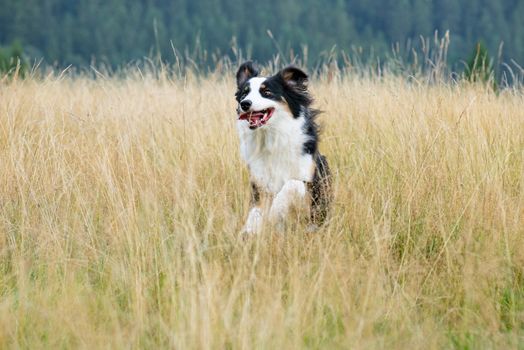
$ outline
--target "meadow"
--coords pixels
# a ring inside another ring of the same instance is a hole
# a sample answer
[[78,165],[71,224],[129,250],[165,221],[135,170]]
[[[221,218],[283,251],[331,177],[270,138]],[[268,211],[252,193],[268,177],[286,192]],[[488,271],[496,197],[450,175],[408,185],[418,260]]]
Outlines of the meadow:
[[459,82],[430,83],[390,74],[371,76],[347,73],[319,75],[310,82],[323,129],[320,149],[329,159],[334,176],[335,200],[328,223],[316,233],[307,233],[305,222],[293,222],[283,234],[266,227],[262,234],[244,240],[239,234],[249,207],[249,176],[239,156],[236,128],[234,72],[201,75],[155,76],[138,70],[121,77],[60,74],[23,79],[4,79],[0,84],[0,349],[72,348],[279,349],[440,349],[524,348],[524,91],[515,87],[494,91],[488,85]]

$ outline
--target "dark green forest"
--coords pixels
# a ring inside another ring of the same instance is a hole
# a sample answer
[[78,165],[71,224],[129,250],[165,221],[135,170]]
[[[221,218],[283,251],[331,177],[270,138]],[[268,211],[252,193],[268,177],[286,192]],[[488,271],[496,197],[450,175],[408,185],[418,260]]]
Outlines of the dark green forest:
[[448,0],[280,0],[248,1],[232,0],[0,0],[0,46],[8,46],[16,42],[23,47],[25,55],[33,60],[43,58],[45,63],[59,65],[83,65],[102,62],[115,66],[135,60],[159,55],[167,62],[175,59],[174,48],[182,54],[212,62],[213,57],[235,56],[239,49],[247,56],[264,62],[279,53],[302,55],[306,52],[310,62],[335,48],[337,52],[358,53],[364,56],[386,57],[396,42],[409,55],[409,43],[417,47],[420,35],[431,38],[436,29],[442,34],[449,29],[451,36],[448,60],[452,64],[466,60],[478,42],[484,42],[492,57],[497,55],[503,41],[502,60],[524,62],[524,0],[470,0],[466,1]]

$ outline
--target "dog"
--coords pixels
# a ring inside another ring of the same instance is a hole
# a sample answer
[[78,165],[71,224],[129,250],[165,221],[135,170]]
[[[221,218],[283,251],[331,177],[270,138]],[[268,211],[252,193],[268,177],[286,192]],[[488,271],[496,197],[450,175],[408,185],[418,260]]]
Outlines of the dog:
[[[266,220],[281,228],[285,226],[286,220],[292,208],[305,208],[309,210],[310,230],[314,230],[321,226],[326,220],[332,198],[332,179],[327,160],[318,150],[319,134],[319,127],[316,121],[319,111],[310,107],[313,101],[308,91],[308,75],[296,66],[288,66],[271,77],[261,77],[257,68],[251,60],[240,65],[236,75],[237,91],[235,95],[237,103],[237,126],[240,142],[240,153],[250,172],[251,192],[251,207],[242,232],[247,234],[260,232]],[[271,200],[268,212],[262,205],[261,197],[265,193]]]

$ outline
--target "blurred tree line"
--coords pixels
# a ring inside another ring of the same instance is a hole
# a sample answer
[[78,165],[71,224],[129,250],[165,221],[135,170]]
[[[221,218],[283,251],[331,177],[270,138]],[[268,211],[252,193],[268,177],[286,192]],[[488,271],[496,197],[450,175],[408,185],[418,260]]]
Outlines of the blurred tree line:
[[452,32],[448,58],[453,63],[467,57],[478,41],[483,41],[492,55],[496,55],[500,42],[504,42],[504,59],[512,58],[519,62],[524,62],[524,0],[470,0],[466,1],[446,0],[267,0],[261,1],[217,0],[1,0],[0,5],[0,46],[7,46],[19,39],[27,56],[34,58],[43,57],[47,63],[85,65],[97,61],[116,65],[160,53],[165,60],[174,60],[173,47],[190,56],[209,59],[223,55],[233,56],[233,47],[241,48],[244,52],[260,61],[268,60],[279,52],[302,54],[306,45],[309,58],[317,58],[323,52],[327,52],[334,46],[349,53],[361,50],[366,54],[381,56],[390,51],[391,44],[398,42],[404,45],[409,38],[415,42],[420,35],[431,36],[435,30]]

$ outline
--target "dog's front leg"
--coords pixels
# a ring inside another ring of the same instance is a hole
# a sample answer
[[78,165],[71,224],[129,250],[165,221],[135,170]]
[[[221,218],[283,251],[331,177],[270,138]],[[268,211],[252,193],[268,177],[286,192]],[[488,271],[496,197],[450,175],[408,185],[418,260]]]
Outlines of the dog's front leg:
[[293,206],[300,206],[304,201],[306,194],[306,187],[303,181],[295,180],[288,180],[274,198],[269,213],[269,217],[272,223],[274,223],[278,228],[282,228],[285,219],[288,215],[290,210]]
[[261,232],[263,221],[263,213],[260,207],[260,192],[256,184],[253,181],[251,184],[251,208],[249,212],[248,217],[244,226],[241,233],[249,234],[253,234]]

